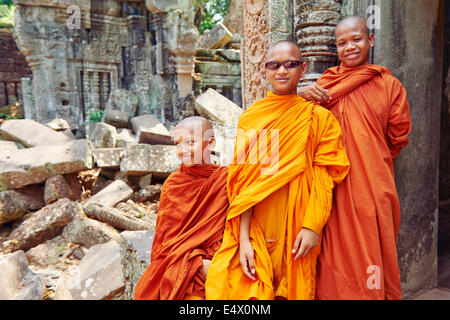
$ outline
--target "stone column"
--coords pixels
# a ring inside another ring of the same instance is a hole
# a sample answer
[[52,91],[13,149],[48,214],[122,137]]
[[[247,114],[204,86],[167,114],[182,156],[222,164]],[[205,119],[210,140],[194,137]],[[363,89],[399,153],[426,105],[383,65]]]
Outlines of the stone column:
[[296,0],[294,9],[295,17],[294,27],[295,31],[296,41],[302,50],[303,58],[308,64],[307,74],[300,85],[307,85],[316,81],[326,69],[337,64],[337,51],[335,45],[335,28],[341,17],[341,0],[326,0],[322,1],[310,0]]
[[29,119],[36,120],[36,111],[32,87],[32,80],[29,78],[23,78],[21,79],[22,87],[22,94],[23,104],[24,114],[24,118]]

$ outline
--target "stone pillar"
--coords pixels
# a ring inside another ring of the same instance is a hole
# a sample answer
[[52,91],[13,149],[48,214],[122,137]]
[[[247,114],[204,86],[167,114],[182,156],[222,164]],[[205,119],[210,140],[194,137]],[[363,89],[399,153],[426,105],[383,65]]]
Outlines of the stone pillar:
[[341,0],[326,0],[322,1],[310,0],[296,0],[294,8],[295,18],[294,26],[296,39],[295,39],[302,51],[303,58],[308,64],[307,74],[300,85],[307,85],[316,81],[326,69],[337,64],[337,51],[335,45],[335,29],[337,24],[340,20]]
[[21,79],[22,87],[22,97],[23,101],[24,117],[25,119],[29,119],[36,120],[36,108],[35,106],[33,93],[32,86],[32,80],[29,78],[23,78]]

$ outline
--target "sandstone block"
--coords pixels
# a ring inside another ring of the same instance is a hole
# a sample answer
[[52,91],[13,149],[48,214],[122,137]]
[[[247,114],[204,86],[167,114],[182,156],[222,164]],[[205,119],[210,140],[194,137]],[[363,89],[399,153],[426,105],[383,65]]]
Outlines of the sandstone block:
[[136,138],[131,129],[129,129],[121,128],[117,130],[117,140],[116,147],[118,148],[122,148],[126,147],[127,144],[135,144],[135,142]]
[[75,217],[64,229],[62,235],[65,238],[74,243],[82,244],[84,247],[89,248],[95,245],[104,243],[108,242],[112,240],[118,243],[120,238],[119,232],[115,229],[107,224],[96,220],[84,217]]
[[138,144],[136,145],[128,145],[125,149],[125,153],[120,166],[120,170],[128,175],[144,175],[151,173],[158,175],[167,176],[178,168],[182,162],[177,158],[175,146],[154,145],[142,144]]
[[123,272],[120,260],[120,250],[119,245],[115,241],[111,241],[104,244],[99,244],[94,246],[89,249],[86,255],[82,260],[74,275],[68,279],[66,285],[73,299],[78,300],[103,300],[118,299],[123,293],[125,287],[125,283],[122,277]]
[[95,149],[92,151],[94,160],[98,168],[118,168],[120,167],[120,163],[124,153],[124,148],[103,148],[99,149]]
[[78,172],[92,167],[92,153],[86,140],[71,140],[70,142],[63,144],[43,146],[19,150],[4,157],[0,157],[0,191],[21,188],[27,185],[42,183],[52,175]]
[[140,278],[150,263],[151,250],[155,233],[154,230],[144,231],[125,231],[120,234],[120,249],[121,261],[123,272],[123,278],[126,284],[125,291],[125,300],[132,300],[135,287]]
[[57,200],[62,198],[66,198],[70,199],[72,194],[70,187],[63,175],[56,175],[47,179],[45,183],[44,192],[44,200],[47,205],[57,201]]
[[169,131],[154,115],[146,114],[141,116],[135,117],[131,119],[132,130],[136,133],[136,143],[145,143],[155,145],[159,144],[166,145],[173,145],[173,140]]
[[117,141],[117,136],[116,128],[113,126],[109,124],[101,122],[98,122],[97,124],[91,140],[95,148],[115,148]]
[[134,92],[122,89],[116,89],[111,92],[109,99],[107,103],[106,110],[118,110],[129,113],[130,117],[134,116],[136,112],[138,104],[138,96]]
[[104,112],[103,116],[102,121],[113,126],[117,128],[127,128],[129,124],[130,119],[130,115],[128,112],[117,110],[116,110],[109,109]]
[[43,196],[43,191],[41,187],[37,185],[31,185],[33,186],[28,186],[22,189],[15,190],[11,190],[0,192],[0,225],[7,222],[13,221],[18,219],[26,213],[31,210],[37,210],[41,209],[44,205]]
[[4,244],[4,248],[9,252],[19,250],[27,250],[37,245],[55,237],[61,233],[66,225],[70,223],[73,217],[78,215],[79,213],[77,205],[73,202],[65,198],[45,207],[31,215],[26,219],[16,228],[11,232],[8,239]]
[[233,102],[217,92],[216,90],[210,88],[197,98],[195,102],[195,110],[202,116],[210,120],[218,122],[225,125],[233,127],[237,127],[238,121],[241,114],[243,110]]
[[212,30],[206,31],[201,37],[198,46],[199,48],[212,49],[217,49],[225,47],[229,43],[233,40],[233,34],[227,29],[224,24],[220,22],[215,26],[214,26]]
[[1,125],[0,130],[5,140],[16,141],[21,143],[27,147],[32,147],[58,144],[65,143],[72,140],[72,139],[63,134],[33,120],[29,119],[22,119],[18,120],[10,120],[6,121]]
[[83,207],[86,208],[89,204],[93,203],[97,203],[107,207],[114,207],[118,202],[125,201],[131,198],[133,194],[133,190],[124,182],[121,180],[117,180],[98,192],[93,196],[83,202]]
[[0,257],[0,300],[5,300],[9,299],[18,300],[35,300],[42,299],[45,287],[42,277],[36,274],[29,269],[26,257],[24,251],[20,250],[19,251]]

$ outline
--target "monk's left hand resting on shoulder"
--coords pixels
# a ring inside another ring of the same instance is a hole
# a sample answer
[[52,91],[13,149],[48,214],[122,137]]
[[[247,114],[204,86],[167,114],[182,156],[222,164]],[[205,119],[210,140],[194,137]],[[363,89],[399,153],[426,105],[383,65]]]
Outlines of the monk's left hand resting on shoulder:
[[297,253],[293,260],[295,260],[299,259],[301,257],[305,257],[311,250],[312,249],[318,245],[319,239],[319,235],[315,232],[311,230],[306,228],[302,228],[302,229],[298,234],[294,243],[293,249],[292,252],[293,254]]

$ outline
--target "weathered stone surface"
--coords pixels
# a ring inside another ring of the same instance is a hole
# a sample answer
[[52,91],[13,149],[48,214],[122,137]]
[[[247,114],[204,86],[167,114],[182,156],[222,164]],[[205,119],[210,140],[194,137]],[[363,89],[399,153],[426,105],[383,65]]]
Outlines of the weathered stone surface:
[[133,194],[133,190],[124,182],[121,180],[116,180],[90,198],[83,202],[83,207],[86,208],[89,204],[94,203],[98,203],[104,206],[109,207],[114,207],[118,202],[125,201],[131,198]]
[[104,244],[99,244],[90,248],[86,255],[82,260],[77,270],[73,276],[67,280],[66,286],[74,300],[107,300],[120,298],[125,287],[125,283],[123,279],[123,273],[122,266],[120,262],[120,251],[119,244],[113,240]]
[[12,141],[8,141],[0,140],[0,156],[1,158],[5,157],[9,154],[18,150],[19,150],[19,148],[16,143]]
[[137,110],[138,102],[138,97],[135,92],[130,91],[122,89],[116,89],[111,92],[106,109],[107,110],[117,110],[128,113],[130,117],[134,116]]
[[131,129],[127,129],[121,128],[117,130],[117,140],[116,147],[118,148],[122,148],[126,147],[127,144],[135,144],[136,142],[135,143],[136,138]]
[[28,261],[31,264],[37,265],[42,267],[46,267],[50,265],[54,265],[57,264],[59,256],[63,254],[66,248],[67,242],[62,239],[60,235],[54,238],[46,241],[30,249],[25,253]]
[[154,230],[149,230],[147,231],[125,231],[120,234],[120,246],[121,262],[123,270],[123,278],[126,284],[125,291],[125,300],[132,300],[135,287],[137,283],[147,267],[150,263],[151,250],[154,237]]
[[157,184],[159,185],[149,185],[134,193],[133,197],[133,201],[138,202],[152,201],[156,201],[159,200],[161,192],[162,185]]
[[233,127],[237,127],[238,121],[241,114],[243,110],[241,108],[225,97],[223,96],[213,89],[209,89],[197,98],[195,102],[195,109],[199,114],[208,119]]
[[213,150],[219,159],[219,164],[224,166],[228,166],[233,160],[234,153],[234,149],[236,137],[236,126],[231,126],[225,125],[214,121],[210,121],[212,125],[216,142],[215,146]]
[[84,247],[89,248],[95,245],[104,243],[108,242],[112,240],[118,242],[120,237],[118,231],[109,225],[96,220],[84,217],[75,217],[64,229],[62,235],[65,238],[74,243],[82,244]]
[[136,133],[136,143],[144,143],[156,145],[156,144],[169,145],[173,145],[173,140],[169,131],[155,116],[150,114],[139,116],[131,119],[132,130]]
[[47,205],[57,201],[59,199],[63,198],[67,198],[72,200],[72,193],[69,185],[63,175],[56,175],[47,179],[45,183],[44,192],[44,200]]
[[125,153],[120,166],[120,170],[128,175],[144,175],[149,173],[160,174],[165,176],[176,170],[180,166],[181,162],[177,159],[175,146],[152,145],[144,144],[139,144],[135,145],[128,145],[125,149]]
[[225,47],[229,43],[233,40],[233,35],[225,26],[222,22],[219,22],[213,29],[205,31],[205,32],[201,37],[199,41],[198,46],[200,48],[213,49],[217,49]]
[[16,190],[12,190],[0,192],[0,225],[7,222],[13,221],[19,218],[29,211],[32,210],[37,210],[41,209],[44,205],[43,196],[43,191],[41,187],[37,185],[33,185],[24,188]]
[[37,300],[42,298],[45,288],[42,278],[34,273],[29,269],[26,257],[24,251],[20,250],[19,251],[0,257],[0,300],[14,299],[15,300]]
[[95,149],[92,151],[94,160],[98,168],[118,168],[120,167],[120,163],[124,153],[124,148],[103,148],[99,149]]
[[130,117],[130,113],[124,111],[108,109],[104,112],[103,116],[102,121],[113,126],[117,128],[127,128],[129,124]]
[[57,174],[63,174],[72,173],[87,169],[92,167],[92,156],[87,140],[73,140],[64,144],[43,146],[19,150],[5,157],[0,157],[0,191],[4,190],[21,188],[27,185],[41,183],[51,176]]
[[69,200],[64,198],[59,200],[56,202],[43,208],[26,219],[16,228],[11,232],[7,241],[2,245],[8,253],[9,252],[19,250],[27,250],[37,245],[55,237],[61,233],[66,225],[70,223],[73,217],[79,215],[79,210],[76,204]]
[[71,128],[69,124],[66,120],[60,118],[56,118],[51,121],[45,124],[48,127],[56,131],[59,131],[70,130]]
[[58,144],[65,143],[71,140],[70,138],[65,135],[35,121],[30,119],[22,119],[18,120],[10,120],[6,121],[1,125],[0,130],[5,140],[16,141],[21,143],[27,147],[32,147]]
[[95,148],[115,148],[116,146],[117,140],[117,136],[116,128],[113,126],[106,123],[100,122],[98,122],[96,126],[95,130],[91,139],[92,143]]

